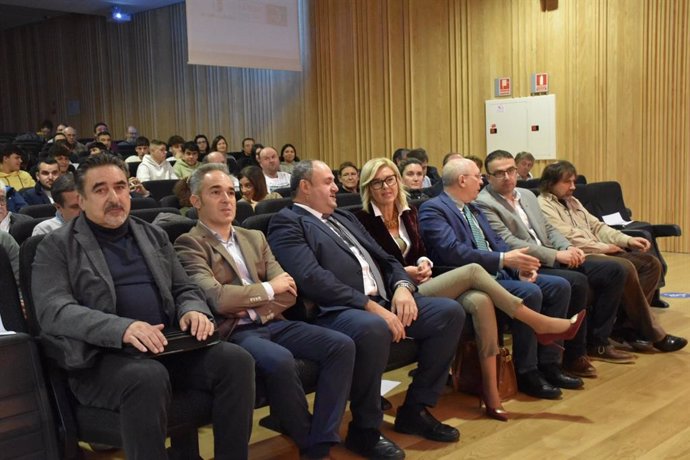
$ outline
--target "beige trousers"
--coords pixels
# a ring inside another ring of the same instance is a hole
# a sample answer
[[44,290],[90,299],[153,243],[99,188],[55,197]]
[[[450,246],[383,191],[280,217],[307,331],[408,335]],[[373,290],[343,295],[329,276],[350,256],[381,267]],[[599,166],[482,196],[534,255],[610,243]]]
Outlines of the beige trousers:
[[452,270],[432,278],[418,287],[419,293],[425,296],[455,298],[472,317],[476,338],[479,356],[484,358],[498,354],[498,342],[496,316],[493,307],[495,306],[503,311],[512,318],[518,307],[522,305],[522,300],[506,291],[501,285],[478,264],[473,263]]

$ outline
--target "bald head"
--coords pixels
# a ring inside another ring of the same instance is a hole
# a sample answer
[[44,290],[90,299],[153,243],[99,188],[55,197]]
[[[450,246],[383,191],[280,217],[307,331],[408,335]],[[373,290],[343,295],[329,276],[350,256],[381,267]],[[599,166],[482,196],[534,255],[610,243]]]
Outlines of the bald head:
[[456,199],[466,203],[473,201],[477,196],[481,188],[483,181],[479,169],[473,161],[464,158],[450,160],[443,168],[442,179],[444,187],[444,191]]
[[209,153],[205,158],[205,162],[208,163],[220,163],[225,164],[226,162],[226,157],[223,153],[216,151]]

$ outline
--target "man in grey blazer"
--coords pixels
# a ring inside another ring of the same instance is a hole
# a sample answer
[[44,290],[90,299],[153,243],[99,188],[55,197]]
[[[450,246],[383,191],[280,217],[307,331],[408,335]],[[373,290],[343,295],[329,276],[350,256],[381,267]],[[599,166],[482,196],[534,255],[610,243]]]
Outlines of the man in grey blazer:
[[119,159],[106,153],[87,158],[79,169],[76,182],[82,214],[64,226],[47,235],[38,247],[32,274],[32,292],[41,328],[41,338],[47,350],[68,373],[71,390],[82,404],[110,409],[120,412],[123,447],[129,459],[167,459],[165,444],[168,411],[172,388],[201,390],[213,394],[214,457],[226,459],[246,458],[251,430],[254,395],[254,365],[251,356],[237,345],[225,343],[155,359],[146,357],[163,352],[168,344],[162,331],[177,327],[204,341],[214,330],[213,317],[200,290],[188,277],[163,231],[129,215],[130,197],[126,165]]
[[486,159],[486,167],[489,183],[479,195],[476,202],[483,211],[492,227],[512,249],[527,248],[529,254],[539,259],[542,265],[538,272],[564,277],[571,283],[571,295],[570,312],[576,312],[586,307],[588,289],[594,293],[589,311],[587,327],[583,326],[574,340],[567,343],[564,358],[564,368],[573,374],[585,377],[596,377],[596,371],[587,357],[615,363],[631,363],[635,359],[632,354],[618,350],[609,344],[608,338],[613,328],[622,295],[625,273],[616,264],[599,257],[585,256],[581,250],[571,245],[567,239],[548,223],[542,213],[535,195],[529,190],[516,187],[517,179],[515,160],[509,152],[498,150],[489,154]]

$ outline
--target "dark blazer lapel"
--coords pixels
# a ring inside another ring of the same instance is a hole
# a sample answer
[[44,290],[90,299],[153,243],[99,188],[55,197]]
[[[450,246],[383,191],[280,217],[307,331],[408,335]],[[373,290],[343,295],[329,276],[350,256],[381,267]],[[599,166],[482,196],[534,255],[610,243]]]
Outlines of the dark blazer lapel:
[[476,243],[474,240],[471,229],[468,224],[467,219],[460,210],[455,202],[448,194],[444,192],[440,196],[441,203],[442,203],[448,208],[450,212],[460,224],[466,236],[472,244],[473,248],[477,249]]
[[113,307],[115,307],[116,295],[112,278],[102,251],[93,233],[86,222],[83,215],[75,219],[74,230],[74,238],[84,249],[85,253],[101,279],[108,287],[111,297]]
[[[326,224],[309,212],[298,206],[293,206],[293,210],[297,210],[298,213],[302,215],[301,219],[303,223],[305,223],[321,232],[336,243],[339,247],[352,257],[356,259],[354,255],[347,244]],[[338,218],[338,222],[342,224],[342,220]]]

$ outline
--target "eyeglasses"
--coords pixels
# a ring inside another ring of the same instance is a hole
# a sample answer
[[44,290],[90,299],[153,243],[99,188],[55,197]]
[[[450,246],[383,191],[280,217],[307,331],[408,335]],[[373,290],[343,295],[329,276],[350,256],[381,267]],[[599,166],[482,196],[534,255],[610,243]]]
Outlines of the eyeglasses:
[[514,176],[517,172],[517,168],[513,167],[510,168],[506,170],[499,170],[492,173],[486,173],[489,175],[498,179],[502,179],[506,177],[510,177]]
[[381,180],[372,180],[369,185],[374,190],[379,190],[383,188],[384,184],[389,187],[391,187],[397,183],[397,178],[395,175],[391,175]]
[[6,205],[7,201],[5,197],[3,196],[1,197],[0,198],[0,205]]

